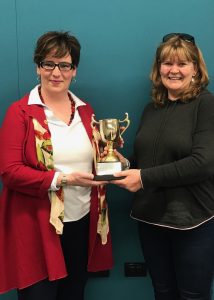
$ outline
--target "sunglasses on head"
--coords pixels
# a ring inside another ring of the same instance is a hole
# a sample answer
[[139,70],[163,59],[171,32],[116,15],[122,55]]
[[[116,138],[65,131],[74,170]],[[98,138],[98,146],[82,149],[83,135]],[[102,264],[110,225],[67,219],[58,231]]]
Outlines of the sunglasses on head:
[[188,34],[182,33],[168,33],[170,34],[165,35],[162,40],[164,42],[166,42],[170,39],[175,36],[177,36],[183,40],[187,42],[191,42],[194,46],[195,45],[195,41],[194,37]]

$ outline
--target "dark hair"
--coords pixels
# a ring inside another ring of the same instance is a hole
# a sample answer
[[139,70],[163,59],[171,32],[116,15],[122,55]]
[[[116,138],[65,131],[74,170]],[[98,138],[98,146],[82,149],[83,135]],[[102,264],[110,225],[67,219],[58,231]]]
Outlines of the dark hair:
[[196,97],[201,91],[203,89],[208,85],[209,81],[206,65],[204,61],[203,56],[199,48],[192,41],[186,40],[181,36],[174,34],[170,37],[167,34],[167,40],[164,40],[159,46],[156,51],[156,55],[150,76],[153,84],[152,91],[152,97],[154,102],[159,105],[163,104],[167,97],[167,90],[163,84],[161,79],[160,72],[160,65],[164,60],[168,59],[172,60],[176,56],[181,59],[185,59],[191,62],[195,65],[197,72],[194,78],[194,82],[192,82],[188,88],[179,95],[180,100],[184,102]]
[[44,60],[49,53],[54,52],[53,56],[59,58],[64,56],[69,53],[72,59],[72,63],[77,67],[79,63],[80,57],[80,51],[81,47],[79,41],[75,37],[70,35],[69,32],[65,32],[49,31],[41,36],[37,41],[34,53],[34,62],[39,66],[40,62]]

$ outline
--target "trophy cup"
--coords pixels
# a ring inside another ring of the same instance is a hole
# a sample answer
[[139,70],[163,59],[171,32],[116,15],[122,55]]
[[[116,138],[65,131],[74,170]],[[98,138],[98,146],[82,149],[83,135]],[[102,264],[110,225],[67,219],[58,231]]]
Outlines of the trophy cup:
[[[96,173],[95,180],[110,180],[115,179],[112,173],[118,172],[122,170],[122,165],[118,158],[114,152],[114,148],[120,146],[122,139],[122,135],[130,125],[130,121],[127,113],[125,113],[126,116],[124,120],[112,119],[105,119],[97,121],[95,119],[95,115],[92,116],[91,126],[93,130],[93,135],[95,143],[96,161]],[[101,159],[100,154],[100,144],[106,145],[107,149],[107,155]],[[120,124],[126,122],[125,126],[121,127]]]

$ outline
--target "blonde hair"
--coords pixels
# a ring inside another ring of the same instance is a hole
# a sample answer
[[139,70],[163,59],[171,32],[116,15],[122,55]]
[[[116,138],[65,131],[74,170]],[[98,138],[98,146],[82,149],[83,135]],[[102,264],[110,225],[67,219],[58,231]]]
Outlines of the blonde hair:
[[184,102],[196,97],[200,92],[203,89],[208,85],[209,79],[207,70],[206,65],[201,52],[199,48],[191,42],[183,39],[177,35],[160,44],[156,51],[156,55],[154,63],[151,71],[150,78],[153,84],[152,89],[152,98],[155,103],[161,106],[167,98],[168,93],[166,87],[163,85],[160,74],[160,65],[163,61],[168,60],[172,60],[176,57],[181,60],[186,60],[193,63],[197,72],[194,78],[194,80],[186,90],[180,93],[179,99]]

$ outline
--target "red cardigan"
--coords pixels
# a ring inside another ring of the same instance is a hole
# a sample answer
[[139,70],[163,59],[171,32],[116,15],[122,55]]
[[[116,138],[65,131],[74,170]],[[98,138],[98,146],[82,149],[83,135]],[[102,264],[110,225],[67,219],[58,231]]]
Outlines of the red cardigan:
[[[40,170],[38,165],[35,146],[35,139],[32,118],[36,118],[43,126],[48,129],[48,125],[43,121],[46,119],[43,108],[38,105],[28,105],[28,96],[25,97],[11,105],[8,110],[1,129],[0,136],[1,145],[0,150],[0,169],[3,186],[0,201],[0,294],[14,288],[23,288],[28,286],[45,278],[49,278],[49,280],[54,280],[65,277],[67,274],[64,260],[59,237],[55,232],[54,227],[49,223],[50,209],[50,203],[47,191],[51,184],[55,171],[44,171]],[[112,268],[112,258],[111,239],[109,234],[107,245],[102,245],[100,237],[96,231],[98,216],[98,206],[97,189],[93,187],[91,197],[90,220],[90,233],[88,265],[88,270],[94,272]],[[92,108],[87,104],[78,108],[79,113],[90,140],[92,136],[92,130],[90,124],[91,120]]]

